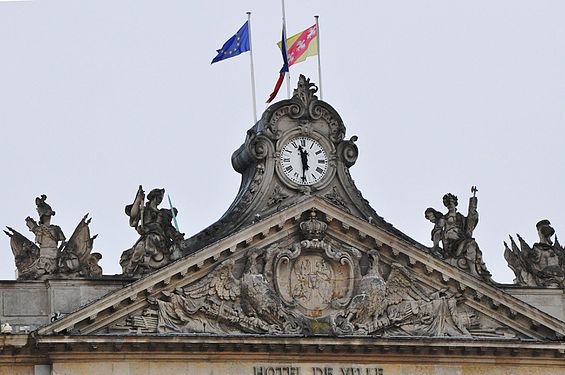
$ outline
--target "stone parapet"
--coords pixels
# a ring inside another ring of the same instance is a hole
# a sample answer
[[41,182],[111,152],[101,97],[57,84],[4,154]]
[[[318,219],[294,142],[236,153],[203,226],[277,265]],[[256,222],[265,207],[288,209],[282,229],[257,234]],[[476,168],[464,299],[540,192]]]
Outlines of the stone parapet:
[[512,285],[506,285],[501,288],[509,294],[519,299],[560,320],[565,321],[565,289],[559,288],[533,287],[520,287]]
[[31,332],[39,327],[50,323],[52,319],[57,319],[72,312],[89,303],[96,300],[110,292],[121,288],[132,280],[121,278],[106,277],[102,278],[83,280],[53,279],[42,281],[0,281],[0,324],[8,323],[12,328],[12,334]]

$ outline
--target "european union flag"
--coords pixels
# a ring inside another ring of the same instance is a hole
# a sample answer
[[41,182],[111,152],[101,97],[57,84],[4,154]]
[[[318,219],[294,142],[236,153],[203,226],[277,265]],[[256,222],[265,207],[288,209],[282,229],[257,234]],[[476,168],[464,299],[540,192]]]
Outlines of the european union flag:
[[242,27],[237,31],[237,33],[225,42],[221,49],[217,50],[218,54],[212,61],[211,64],[229,58],[236,56],[242,53],[250,50],[248,24],[247,20]]

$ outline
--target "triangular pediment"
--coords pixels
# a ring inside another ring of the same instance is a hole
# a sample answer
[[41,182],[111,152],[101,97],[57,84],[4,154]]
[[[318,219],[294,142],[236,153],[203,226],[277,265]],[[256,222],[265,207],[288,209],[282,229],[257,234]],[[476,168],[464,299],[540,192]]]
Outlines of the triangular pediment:
[[327,200],[316,197],[306,197],[303,201],[257,222],[126,286],[39,330],[38,335],[89,335],[216,334],[227,337],[233,335],[283,335],[300,337],[313,335],[342,336],[428,336],[499,339],[556,340],[565,335],[565,323],[506,293],[493,283],[480,279],[430,255],[427,248],[386,229],[344,211]]

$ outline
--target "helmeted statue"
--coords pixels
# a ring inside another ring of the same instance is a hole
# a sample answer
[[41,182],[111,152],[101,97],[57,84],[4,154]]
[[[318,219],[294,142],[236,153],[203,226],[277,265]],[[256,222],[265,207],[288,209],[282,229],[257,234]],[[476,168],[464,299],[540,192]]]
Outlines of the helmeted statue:
[[481,251],[473,236],[473,232],[477,225],[479,218],[477,210],[478,199],[475,195],[477,190],[475,186],[472,189],[473,195],[469,201],[468,215],[466,217],[457,211],[458,199],[455,195],[448,193],[443,196],[443,203],[448,211],[444,214],[432,208],[425,209],[425,217],[434,224],[431,234],[433,245],[431,252],[434,256],[438,257],[474,275],[485,279],[489,279],[491,275],[483,261]]
[[520,235],[517,235],[521,247],[517,246],[513,238],[510,235],[511,247],[504,241],[505,249],[504,256],[507,261],[509,266],[514,272],[516,277],[514,283],[525,286],[565,287],[565,250],[559,243],[556,236],[554,243],[551,238],[556,233],[548,219],[545,219],[538,222],[536,226],[540,241],[536,243],[530,248]]
[[134,203],[125,207],[125,212],[129,217],[130,226],[134,227],[140,236],[133,247],[123,252],[120,261],[125,276],[140,276],[152,272],[181,257],[180,242],[184,238],[184,234],[179,232],[172,224],[173,217],[176,217],[177,209],[170,209],[158,208],[164,198],[165,189],[154,189],[150,191],[145,202],[145,193],[141,185],[139,186]]
[[39,217],[39,223],[29,216],[25,220],[29,230],[35,234],[35,243],[31,241],[15,230],[9,227],[5,233],[11,237],[11,247],[15,257],[15,261],[18,272],[18,279],[42,279],[57,275],[63,277],[89,277],[102,275],[102,270],[97,262],[102,258],[100,253],[91,253],[93,242],[97,235],[90,237],[89,225],[90,220],[86,214],[80,222],[68,242],[59,226],[51,224],[51,219],[55,214],[50,205],[46,203],[47,195],[42,195],[35,200]]

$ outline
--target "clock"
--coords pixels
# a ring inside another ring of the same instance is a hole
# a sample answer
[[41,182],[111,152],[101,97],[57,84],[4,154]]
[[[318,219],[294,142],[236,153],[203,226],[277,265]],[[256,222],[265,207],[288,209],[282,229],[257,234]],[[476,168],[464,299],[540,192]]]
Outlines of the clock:
[[280,162],[284,175],[293,182],[299,185],[312,185],[322,180],[326,173],[328,166],[328,157],[322,145],[317,141],[311,138],[303,136],[299,136],[291,139],[282,147],[280,155]]

